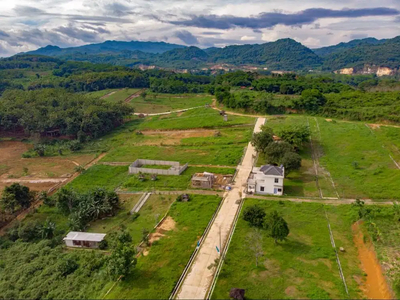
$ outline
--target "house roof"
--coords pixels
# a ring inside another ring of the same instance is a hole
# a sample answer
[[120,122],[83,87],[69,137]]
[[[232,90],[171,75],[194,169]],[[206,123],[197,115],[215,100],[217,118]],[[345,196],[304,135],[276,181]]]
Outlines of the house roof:
[[67,240],[86,241],[101,242],[104,238],[106,235],[107,234],[96,233],[78,232],[72,231],[67,234],[67,236],[62,240]]
[[284,167],[282,166],[267,165],[263,165],[260,169],[260,171],[264,173],[266,175],[280,176],[284,176]]

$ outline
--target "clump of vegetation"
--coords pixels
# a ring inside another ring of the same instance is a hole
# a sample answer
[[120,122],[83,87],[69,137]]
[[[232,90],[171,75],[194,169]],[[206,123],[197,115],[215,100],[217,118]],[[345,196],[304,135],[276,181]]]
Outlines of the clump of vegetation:
[[3,211],[7,213],[11,214],[20,209],[25,209],[29,207],[35,198],[35,193],[31,191],[28,187],[21,185],[18,183],[13,183],[13,184],[4,188],[2,195],[0,199],[0,204]]
[[119,197],[115,192],[106,190],[102,188],[97,188],[86,193],[78,193],[71,189],[63,188],[54,195],[57,207],[61,212],[69,217],[69,227],[73,230],[84,230],[86,226],[89,222],[109,215],[113,215],[119,207]]
[[272,211],[268,216],[266,213],[260,206],[256,205],[252,205],[245,208],[243,212],[243,219],[248,222],[254,227],[261,228],[268,231],[268,235],[274,239],[275,243],[285,240],[289,233],[289,228],[287,222],[283,218],[277,211]]

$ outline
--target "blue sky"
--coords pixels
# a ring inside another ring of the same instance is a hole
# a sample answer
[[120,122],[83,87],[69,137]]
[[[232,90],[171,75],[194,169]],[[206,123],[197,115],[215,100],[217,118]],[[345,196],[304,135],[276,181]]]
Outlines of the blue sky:
[[159,41],[204,47],[216,46],[221,47],[232,44],[263,43],[290,37],[312,48],[335,44],[357,38],[373,37],[380,38],[390,38],[400,34],[400,0],[365,1],[341,0],[332,1],[320,0],[282,0],[278,1],[210,0],[195,1],[189,0],[0,0],[0,56],[7,56],[45,46],[49,44],[65,47],[101,42],[108,40],[124,40]]

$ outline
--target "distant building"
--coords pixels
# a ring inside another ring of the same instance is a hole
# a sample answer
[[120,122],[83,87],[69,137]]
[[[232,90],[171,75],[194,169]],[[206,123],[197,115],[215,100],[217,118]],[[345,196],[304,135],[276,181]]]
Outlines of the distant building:
[[195,188],[201,188],[212,189],[213,186],[215,181],[215,177],[214,174],[206,172],[202,173],[198,173],[194,174],[191,181],[192,183],[192,187]]
[[265,195],[283,195],[284,170],[283,166],[265,165],[259,168],[254,167],[249,177],[247,185],[247,193],[251,193]]
[[98,248],[101,241],[103,241],[106,234],[94,233],[80,232],[70,231],[64,239],[66,246],[71,247],[92,248]]

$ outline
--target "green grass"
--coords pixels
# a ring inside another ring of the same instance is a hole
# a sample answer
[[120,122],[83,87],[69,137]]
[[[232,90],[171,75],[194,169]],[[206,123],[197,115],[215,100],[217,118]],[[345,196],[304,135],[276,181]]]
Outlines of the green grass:
[[321,145],[325,154],[320,159],[321,164],[330,172],[341,197],[348,198],[396,199],[400,193],[400,170],[395,165],[388,155],[392,153],[388,147],[382,147],[386,143],[391,141],[392,137],[379,137],[362,123],[334,122],[328,122],[321,118],[317,118],[321,133]]
[[157,175],[157,180],[152,182],[150,174],[144,174],[145,178],[145,181],[140,181],[137,175],[129,175],[128,179],[123,183],[122,188],[129,191],[141,191],[164,190],[182,190],[191,189],[191,178],[193,174],[203,172],[209,172],[217,174],[221,174],[225,175],[234,174],[235,170],[234,168],[223,168],[201,167],[188,167],[182,174],[178,176],[172,175]]
[[98,165],[94,165],[80,174],[77,178],[66,186],[76,190],[82,192],[98,187],[100,187],[108,189],[113,190],[123,183],[123,181],[127,178],[128,174],[128,166],[114,166]]
[[[234,288],[242,288],[246,290],[246,299],[274,299],[307,298],[317,299],[326,298],[334,299],[341,298],[347,298],[343,284],[339,274],[334,252],[331,243],[322,204],[284,202],[247,199],[244,204],[244,208],[253,204],[257,204],[264,208],[267,213],[276,210],[281,213],[289,226],[291,232],[286,241],[275,244],[273,240],[267,236],[266,231],[262,230],[263,236],[263,248],[264,254],[258,267],[255,266],[255,259],[246,245],[246,235],[254,229],[240,217],[228,252],[213,295],[212,299],[225,299],[229,297],[229,289]],[[357,252],[352,245],[351,226],[351,219],[346,214],[348,207],[344,206],[339,208],[326,207],[332,223],[334,222],[333,231],[338,247],[343,246],[347,249],[345,254],[339,254],[351,298],[359,297],[358,285],[354,277],[362,274],[358,267],[357,260]],[[340,220],[343,215],[344,221]]]
[[170,129],[180,129],[203,128],[209,128],[222,127],[245,124],[250,124],[254,125],[255,119],[250,117],[236,116],[228,115],[228,121],[224,121],[222,116],[219,115],[219,112],[211,108],[198,108],[182,113],[174,113],[167,115],[155,116],[148,118],[137,127],[142,130],[147,129]]
[[153,169],[160,169],[167,170],[171,168],[171,166],[169,165],[143,165],[141,166],[140,167],[140,168]]
[[[203,234],[204,230],[216,209],[220,201],[219,197],[214,196],[192,195],[190,201],[186,203],[179,202],[175,202],[170,209],[169,214],[176,222],[176,228],[171,231],[165,232],[165,236],[151,246],[148,255],[139,257],[136,268],[132,275],[117,284],[107,297],[109,299],[167,299],[181,274],[190,256],[194,250],[198,239]],[[96,295],[100,297],[111,287],[112,283],[105,286],[102,295]]]
[[134,106],[135,112],[146,113],[156,113],[165,112],[187,108],[202,106],[212,103],[212,96],[204,94],[184,94],[180,95],[174,94],[157,94],[147,91],[147,96],[144,100],[142,97],[133,98],[130,103]]
[[115,216],[109,217],[104,219],[98,220],[92,222],[87,230],[89,232],[104,233],[108,233],[119,230],[121,225],[129,223],[131,219],[130,211],[135,205],[138,201],[142,194],[138,194],[136,195],[120,195],[120,208],[117,212]]
[[[267,124],[277,132],[283,127],[289,125],[310,125],[313,147],[317,154],[320,164],[318,182],[324,197],[336,197],[336,191],[343,198],[396,199],[400,191],[400,172],[388,155],[390,155],[400,163],[399,139],[400,135],[400,128],[382,127],[371,130],[363,123],[335,121],[329,122],[324,119],[304,116],[286,116],[284,117],[275,117],[267,120]],[[315,181],[315,173],[311,153],[311,146],[307,142],[300,153],[302,157],[302,167],[299,171],[289,174],[285,181],[285,195],[292,196],[318,197],[319,193]],[[258,162],[258,166],[266,161],[261,157]],[[331,177],[336,187],[332,186]]]

